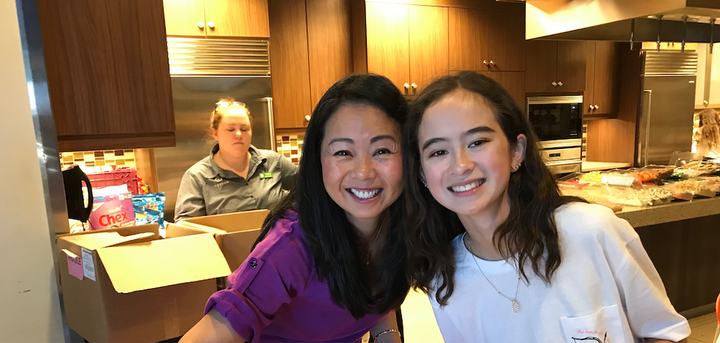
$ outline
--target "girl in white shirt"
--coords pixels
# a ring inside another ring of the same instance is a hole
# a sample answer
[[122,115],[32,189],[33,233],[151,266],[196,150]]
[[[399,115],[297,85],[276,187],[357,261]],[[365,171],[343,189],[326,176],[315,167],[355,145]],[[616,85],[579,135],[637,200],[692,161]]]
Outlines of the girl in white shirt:
[[607,208],[588,204],[576,198],[562,197],[550,172],[544,165],[528,120],[506,91],[493,80],[474,72],[463,72],[436,80],[416,97],[405,129],[406,227],[414,254],[411,272],[417,287],[429,294],[440,329],[446,342],[598,342],[602,343],[683,341],[690,333],[688,322],[675,311],[670,303],[661,280],[633,228]]

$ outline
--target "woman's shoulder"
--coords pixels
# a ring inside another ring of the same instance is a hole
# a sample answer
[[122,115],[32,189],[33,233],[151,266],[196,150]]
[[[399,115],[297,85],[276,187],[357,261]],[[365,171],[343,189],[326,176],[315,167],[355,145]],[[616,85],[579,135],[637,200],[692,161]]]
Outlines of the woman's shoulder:
[[306,262],[311,263],[312,261],[309,245],[300,225],[297,213],[292,210],[286,210],[275,222],[263,240],[258,244],[253,252],[259,256],[278,254],[285,255],[289,254],[306,258]]
[[597,240],[601,237],[613,237],[625,242],[627,242],[635,238],[637,234],[632,227],[627,221],[616,216],[611,209],[601,205],[578,202],[573,202],[559,207],[555,212],[555,218],[559,233],[569,241],[589,239]]
[[195,163],[185,172],[185,175],[193,177],[199,177],[201,176],[207,178],[214,178],[212,167],[212,157],[213,156],[209,155]]

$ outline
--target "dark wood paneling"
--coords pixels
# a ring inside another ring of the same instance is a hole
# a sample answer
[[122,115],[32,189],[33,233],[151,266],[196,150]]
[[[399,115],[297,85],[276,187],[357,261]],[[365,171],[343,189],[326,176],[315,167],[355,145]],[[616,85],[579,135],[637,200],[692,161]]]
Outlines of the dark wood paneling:
[[487,40],[488,46],[487,50],[489,59],[495,63],[490,65],[490,70],[495,71],[525,71],[525,11],[488,11],[485,16],[486,18],[488,35]]
[[327,89],[340,79],[351,74],[353,69],[352,64],[352,54],[350,12],[350,3],[346,1],[328,0],[306,0],[308,35],[309,67],[310,77],[311,102],[313,109]]
[[353,69],[354,73],[363,73],[367,72],[367,42],[366,19],[366,15],[365,0],[350,0],[351,12],[352,51]]
[[114,134],[92,135],[70,136],[58,136],[58,149],[62,152],[81,151],[106,150],[170,147],[175,146],[176,141],[174,132],[169,132],[165,133],[139,134]]
[[389,79],[405,94],[410,94],[403,84],[411,82],[409,72],[409,38],[408,29],[409,21],[407,5],[367,2],[366,7],[367,37],[367,68],[368,72],[384,75]]
[[417,87],[411,87],[410,94],[415,95],[437,78],[448,74],[448,9],[441,7],[419,6],[409,6],[409,50],[410,82]]
[[92,0],[62,1],[40,0],[38,6],[44,47],[50,97],[60,148],[65,151],[63,140],[70,136],[95,135],[130,135],[160,133],[171,134],[175,131],[162,0],[145,1],[141,0],[114,1]]
[[305,121],[304,117],[310,114],[312,106],[310,91],[309,63],[305,0],[268,0],[270,34],[272,38],[270,42],[270,61],[272,73],[273,101],[275,124],[276,128],[302,128]]
[[586,42],[586,75],[584,95],[584,100],[583,115],[586,120],[588,116],[591,116],[593,112],[594,101],[595,63],[596,56],[595,55],[596,49],[596,45],[594,41]]
[[686,308],[685,301],[685,294],[686,266],[687,262],[685,258],[687,251],[687,234],[683,227],[682,221],[662,224],[638,228],[636,230],[640,237],[642,243],[649,256],[662,279],[669,298],[676,310],[680,311]]
[[483,11],[474,9],[449,8],[449,52],[449,70],[476,70],[485,71],[489,69],[481,62],[484,60],[489,60],[488,53],[488,45],[487,41],[488,37],[487,27],[484,23],[486,18]]
[[593,104],[598,107],[592,113],[596,115],[604,114],[617,115],[619,95],[619,84],[618,80],[619,62],[619,48],[618,43],[612,42],[596,41],[594,68],[594,96]]
[[540,93],[553,92],[557,91],[557,88],[551,84],[556,81],[556,66],[558,62],[558,43],[554,41],[526,41],[526,91],[529,93]]
[[688,232],[687,273],[687,286],[684,290],[685,298],[685,308],[690,309],[714,302],[720,292],[720,253],[718,249],[720,245],[720,214],[686,221],[685,228]]
[[586,67],[585,63],[586,47],[586,42],[574,41],[559,41],[557,44],[557,72],[556,77],[558,84],[563,83],[557,87],[557,92],[568,92],[579,93],[584,91],[585,87],[585,79]]

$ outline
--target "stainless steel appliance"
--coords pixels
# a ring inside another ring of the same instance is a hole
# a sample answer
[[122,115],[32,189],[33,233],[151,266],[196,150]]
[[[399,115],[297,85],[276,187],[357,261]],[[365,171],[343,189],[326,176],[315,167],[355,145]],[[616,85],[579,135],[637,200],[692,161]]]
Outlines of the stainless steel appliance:
[[640,116],[638,122],[636,140],[636,165],[641,166],[649,164],[667,164],[673,151],[690,151],[692,146],[692,139],[696,75],[698,57],[696,52],[665,52],[643,51],[642,98]]
[[246,104],[251,114],[253,135],[251,144],[262,149],[275,149],[275,144],[268,48],[268,42],[264,40],[244,40],[198,39],[168,37],[168,45],[176,129],[176,147],[155,149],[155,154],[159,191],[166,195],[165,218],[173,218],[177,193],[182,176],[189,167],[209,155],[214,142],[210,134],[210,116],[215,104],[220,98],[229,97]]
[[527,114],[532,127],[539,139],[541,148],[541,153],[546,163],[554,174],[559,174],[580,171],[582,166],[582,119],[583,95],[569,95],[567,96],[540,96],[527,98]]

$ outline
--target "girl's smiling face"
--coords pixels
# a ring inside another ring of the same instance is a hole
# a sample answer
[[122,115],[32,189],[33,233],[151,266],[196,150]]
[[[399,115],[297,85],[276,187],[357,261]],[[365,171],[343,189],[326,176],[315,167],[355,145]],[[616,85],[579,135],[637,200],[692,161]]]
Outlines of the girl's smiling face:
[[430,192],[440,204],[461,216],[489,215],[501,213],[509,208],[507,189],[513,166],[522,162],[525,149],[525,135],[518,135],[516,145],[512,147],[496,118],[495,112],[484,97],[463,89],[458,89],[435,102],[425,111],[419,128],[418,137],[422,169]]

